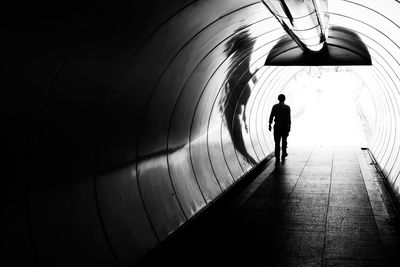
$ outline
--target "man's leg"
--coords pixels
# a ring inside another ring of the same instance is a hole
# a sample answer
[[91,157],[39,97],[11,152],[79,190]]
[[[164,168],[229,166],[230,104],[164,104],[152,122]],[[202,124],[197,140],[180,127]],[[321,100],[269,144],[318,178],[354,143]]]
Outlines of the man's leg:
[[288,155],[287,152],[287,141],[288,133],[284,133],[282,136],[282,158],[286,157]]
[[279,131],[274,130],[274,134],[275,150],[275,158],[278,159],[279,159],[280,155],[280,144],[281,136],[279,132]]

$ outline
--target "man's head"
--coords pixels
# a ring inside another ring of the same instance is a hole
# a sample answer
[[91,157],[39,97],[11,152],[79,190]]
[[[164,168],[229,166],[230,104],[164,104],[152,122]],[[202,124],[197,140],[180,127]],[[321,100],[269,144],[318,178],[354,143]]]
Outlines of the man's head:
[[286,98],[284,94],[280,94],[278,97],[279,102],[284,102]]

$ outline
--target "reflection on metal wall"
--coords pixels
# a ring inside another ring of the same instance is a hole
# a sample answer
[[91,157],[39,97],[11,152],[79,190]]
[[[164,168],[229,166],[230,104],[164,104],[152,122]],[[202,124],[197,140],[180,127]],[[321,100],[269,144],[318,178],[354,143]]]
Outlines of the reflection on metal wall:
[[[250,111],[259,107],[250,103],[252,92],[264,89],[256,86],[258,79],[265,80],[263,73],[258,71],[263,65],[267,53],[284,33],[280,26],[258,1],[232,1],[228,2],[209,0],[190,5],[185,1],[162,3],[155,8],[152,4],[139,11],[134,4],[119,2],[104,5],[87,21],[75,21],[80,33],[62,36],[70,27],[70,17],[85,17],[87,10],[74,9],[55,22],[53,17],[44,16],[33,28],[42,30],[43,44],[59,32],[63,38],[56,38],[51,46],[41,52],[41,61],[53,67],[46,73],[40,68],[30,68],[42,81],[35,86],[48,91],[32,90],[27,79],[19,82],[18,89],[25,88],[32,94],[37,93],[29,106],[21,106],[22,116],[32,114],[31,130],[25,130],[28,148],[24,157],[29,157],[25,173],[21,173],[28,190],[27,195],[21,194],[22,201],[18,210],[26,211],[26,217],[20,218],[21,224],[27,223],[27,233],[19,237],[14,249],[24,240],[27,244],[25,253],[33,255],[31,260],[45,266],[64,265],[131,265],[198,213],[270,153],[271,139],[266,139],[265,132],[256,132],[255,125],[261,125],[260,116]],[[10,228],[15,217],[10,211],[8,215]],[[13,61],[23,60],[15,50]],[[8,100],[18,106],[18,96]],[[9,233],[4,239],[12,240],[17,237]],[[40,52],[39,47],[30,47],[34,54]],[[8,151],[23,150],[10,145]],[[18,25],[11,25],[10,32],[17,30]],[[54,55],[60,59],[51,65]],[[139,12],[151,14],[147,17],[140,16]],[[12,139],[12,134],[3,139]]]
[[[206,0],[202,1],[162,1],[145,5],[139,10],[136,5],[121,1],[98,3],[72,8],[60,16],[37,16],[8,26],[7,84],[5,109],[7,130],[1,132],[4,143],[4,176],[9,177],[5,194],[7,206],[4,216],[7,230],[2,236],[10,248],[9,256],[22,265],[36,262],[43,266],[66,265],[131,265],[202,210],[272,151],[272,140],[266,129],[269,109],[286,83],[301,67],[263,67],[267,54],[287,34],[260,1],[250,0],[231,1]],[[379,5],[372,1],[334,0],[329,9],[330,23],[356,32],[367,46],[373,58],[373,68],[369,76],[378,79],[379,88],[371,88],[378,114],[373,125],[372,151],[399,193],[400,154],[399,117],[399,50],[398,18],[393,15],[399,4],[391,0]]]

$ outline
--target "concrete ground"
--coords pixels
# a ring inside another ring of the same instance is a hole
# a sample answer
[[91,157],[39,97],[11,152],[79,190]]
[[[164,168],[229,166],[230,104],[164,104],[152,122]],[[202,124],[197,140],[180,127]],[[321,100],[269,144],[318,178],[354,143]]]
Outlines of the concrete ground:
[[199,225],[174,237],[156,253],[150,255],[150,260],[143,265],[171,264],[175,266],[212,266],[217,265],[232,266],[400,266],[400,262],[397,255],[400,253],[398,203],[391,193],[377,169],[367,150],[353,147],[315,147],[313,148],[290,148],[288,158],[279,164],[271,160],[256,179],[237,195],[224,207],[210,215]]

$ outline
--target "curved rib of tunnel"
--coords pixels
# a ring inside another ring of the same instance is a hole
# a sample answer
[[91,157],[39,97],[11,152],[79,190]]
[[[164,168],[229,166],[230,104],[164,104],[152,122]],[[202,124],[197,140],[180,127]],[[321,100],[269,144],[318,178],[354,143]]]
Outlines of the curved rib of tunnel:
[[[267,128],[268,111],[290,80],[308,67],[290,67],[264,66],[265,59],[272,48],[286,33],[261,2],[252,0],[230,1],[208,0],[203,1],[156,1],[139,7],[135,3],[117,2],[69,3],[65,6],[33,7],[15,13],[6,30],[8,38],[5,70],[8,88],[3,106],[7,126],[2,131],[4,167],[7,182],[6,187],[5,231],[3,238],[11,249],[8,256],[18,261],[46,266],[83,264],[98,265],[131,265],[203,210],[273,151],[273,142]],[[400,55],[399,2],[393,1],[332,0],[329,4],[330,25],[343,27],[358,34],[370,51],[373,66],[352,68],[365,85],[365,90],[360,91],[358,108],[373,111],[363,113],[369,125],[368,145],[395,192],[399,196],[400,152],[399,115]]]

